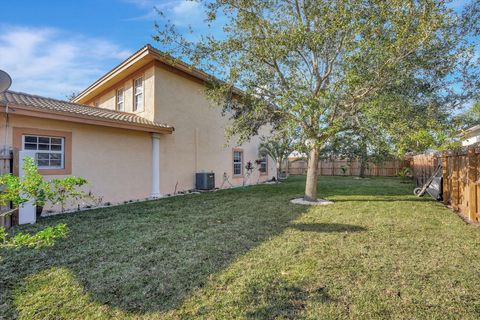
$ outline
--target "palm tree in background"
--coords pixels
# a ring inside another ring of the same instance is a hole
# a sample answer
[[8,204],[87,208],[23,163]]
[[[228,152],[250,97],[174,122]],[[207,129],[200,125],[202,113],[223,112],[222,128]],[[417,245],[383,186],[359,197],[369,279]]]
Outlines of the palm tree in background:
[[294,149],[294,138],[290,135],[286,133],[282,133],[268,139],[262,138],[262,141],[259,146],[259,156],[262,157],[266,155],[272,158],[276,163],[276,180],[279,181],[280,175],[282,171],[282,165]]

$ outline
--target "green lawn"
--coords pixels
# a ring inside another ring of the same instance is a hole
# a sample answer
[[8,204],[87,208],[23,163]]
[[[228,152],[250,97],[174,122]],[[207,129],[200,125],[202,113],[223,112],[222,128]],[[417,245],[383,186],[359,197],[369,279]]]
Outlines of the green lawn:
[[3,249],[0,253],[0,318],[47,319],[131,318],[166,319],[357,319],[387,318],[392,319],[430,319],[435,318],[478,319],[480,315],[480,228],[466,224],[439,203],[411,195],[412,186],[400,183],[397,178],[375,178],[360,180],[347,177],[320,177],[319,194],[336,202],[331,206],[310,208],[289,203],[289,199],[302,195],[304,179],[297,177],[279,185],[264,185],[197,195],[190,195],[42,219],[36,226],[22,227],[23,231],[33,232],[58,223],[66,223],[70,230],[68,238],[58,240],[53,247],[38,249]]

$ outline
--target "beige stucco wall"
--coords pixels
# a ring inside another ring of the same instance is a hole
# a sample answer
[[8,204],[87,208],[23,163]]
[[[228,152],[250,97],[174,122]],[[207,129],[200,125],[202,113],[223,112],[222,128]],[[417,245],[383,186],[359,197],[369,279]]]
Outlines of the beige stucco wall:
[[155,69],[153,66],[143,71],[138,73],[124,81],[122,81],[114,86],[108,91],[97,97],[93,100],[91,104],[103,108],[114,110],[116,110],[116,93],[117,89],[124,88],[124,111],[129,113],[133,112],[133,81],[142,76],[144,80],[144,109],[135,113],[152,121],[154,118],[154,112],[153,107],[155,104],[154,97],[155,99],[155,81],[154,77],[155,73]]
[[[10,122],[7,131],[5,129],[5,115],[2,115],[1,122],[0,138],[1,144],[5,143],[5,132],[9,132],[7,138],[7,145],[12,145],[12,127],[21,127],[72,132],[72,175],[83,177],[90,181],[87,190],[92,191],[93,195],[102,198],[102,202],[118,203],[128,200],[145,199],[150,195],[151,187],[151,140],[150,133],[82,124],[20,116],[10,115]],[[48,174],[47,178],[57,177]]]
[[[275,175],[275,165],[272,159],[268,159],[268,173],[261,175],[257,167],[249,176],[237,177],[233,176],[233,148],[243,150],[244,167],[249,160],[256,166],[255,161],[258,157],[259,137],[254,137],[249,141],[239,146],[233,141],[227,142],[225,138],[225,128],[228,124],[228,119],[222,116],[220,108],[212,106],[205,96],[204,85],[156,66],[153,66],[120,83],[101,95],[92,100],[92,104],[98,103],[100,108],[115,109],[115,97],[117,88],[123,87],[125,111],[131,112],[133,105],[133,79],[144,76],[144,110],[137,114],[146,118],[174,126],[176,130],[170,135],[160,135],[160,190],[163,195],[172,194],[176,191],[185,191],[195,188],[195,172],[214,172],[216,177],[215,186],[224,188],[252,184],[267,180]],[[72,174],[86,178],[90,182],[88,189],[96,196],[102,198],[102,202],[119,203],[129,200],[145,199],[150,196],[152,181],[151,157],[152,151],[151,133],[112,128],[69,122],[11,115],[9,126],[5,131],[5,118],[2,114],[2,129],[0,133],[0,139],[3,145],[7,131],[7,145],[12,145],[12,127],[22,127],[72,132]],[[224,182],[224,176],[229,180]]]
[[[225,172],[230,183],[224,182],[224,188],[231,185],[240,186],[244,183],[244,178],[233,176],[233,147],[244,149],[244,165],[250,160],[253,164],[258,157],[259,137],[253,137],[250,141],[238,147],[234,141],[227,143],[225,136],[225,128],[228,124],[228,119],[222,116],[220,108],[212,106],[205,96],[204,85],[168,71],[156,66],[155,77],[155,121],[167,123],[175,127],[175,132],[171,135],[164,135],[161,139],[161,190],[163,194],[173,193],[177,184],[177,190],[186,190],[194,188],[194,172],[213,171],[216,177],[216,187],[220,187],[224,181],[223,177]],[[246,184],[251,184],[268,179],[275,175],[275,166],[271,158],[269,159],[267,175],[260,175],[258,169],[254,170],[250,177],[245,182]]]

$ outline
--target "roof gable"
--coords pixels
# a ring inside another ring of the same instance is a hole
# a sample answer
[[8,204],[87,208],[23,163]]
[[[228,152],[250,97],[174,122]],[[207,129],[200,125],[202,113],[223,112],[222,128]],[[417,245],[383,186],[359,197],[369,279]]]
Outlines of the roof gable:
[[[182,61],[174,58],[167,54],[147,44],[128,58],[103,76],[76,96],[72,101],[80,103],[86,103],[90,102],[99,95],[104,92],[109,90],[128,76],[149,65],[149,64],[164,68],[170,71],[182,75],[191,80],[203,83],[207,83],[217,79],[213,76]],[[241,94],[240,89],[234,88],[234,93]]]

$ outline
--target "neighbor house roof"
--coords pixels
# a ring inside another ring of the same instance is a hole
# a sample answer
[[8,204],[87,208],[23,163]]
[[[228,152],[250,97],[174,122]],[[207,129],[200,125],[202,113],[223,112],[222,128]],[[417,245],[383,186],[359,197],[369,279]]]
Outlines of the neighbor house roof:
[[464,136],[478,135],[480,132],[480,125],[477,125],[473,126],[464,130],[463,133]]
[[[186,77],[192,80],[204,83],[215,81],[221,81],[213,76],[205,72],[167,54],[147,44],[104,75],[76,96],[72,101],[82,103],[91,103],[93,99],[101,93],[115,88],[117,84],[123,82],[126,76],[135,72],[143,68],[155,65]],[[241,89],[233,88],[234,94],[242,94]]]
[[85,105],[23,93],[11,91],[0,93],[0,111],[7,112],[8,105],[8,113],[22,115],[53,119],[97,125],[122,128],[134,130],[161,133],[172,133],[174,128],[168,125],[149,120],[134,114]]

